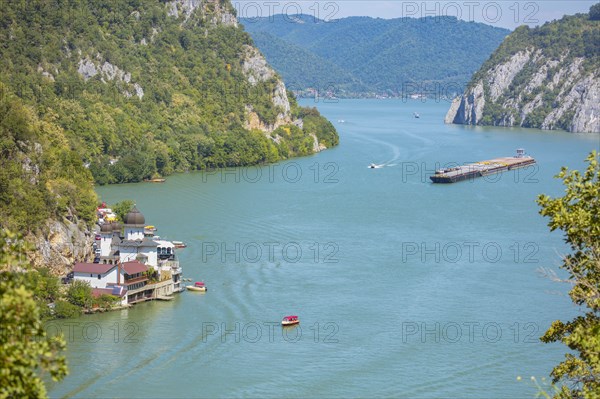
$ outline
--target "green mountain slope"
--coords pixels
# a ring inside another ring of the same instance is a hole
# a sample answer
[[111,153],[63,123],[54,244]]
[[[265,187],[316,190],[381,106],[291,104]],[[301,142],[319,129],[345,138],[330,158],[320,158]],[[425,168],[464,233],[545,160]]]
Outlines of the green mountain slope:
[[0,227],[22,233],[37,250],[31,254],[34,264],[47,266],[57,273],[64,272],[64,266],[93,256],[91,227],[94,223],[97,200],[92,184],[131,182],[179,171],[217,167],[249,165],[309,154],[338,144],[335,128],[315,110],[302,108],[288,95],[284,84],[253,45],[251,37],[237,24],[231,4],[225,0],[186,1],[130,0],[98,0],[32,1],[8,0],[0,3]]
[[271,34],[262,31],[253,33],[253,39],[256,45],[275,68],[281,73],[288,89],[293,91],[306,89],[308,87],[326,88],[333,82],[337,82],[335,89],[342,91],[354,90],[357,86],[367,90],[352,73],[346,71],[332,62],[300,46],[278,38]]
[[[464,87],[472,75],[497,47],[510,31],[478,23],[463,22],[454,18],[421,18],[376,19],[367,17],[351,17],[326,22],[307,15],[287,16],[277,15],[269,18],[249,19],[241,20],[248,32],[255,38],[257,45],[288,83],[292,82],[301,89],[315,87],[315,82],[322,85],[317,73],[324,69],[329,73],[323,74],[330,77],[326,84],[337,88],[336,94],[343,96],[358,96],[370,93],[386,93],[398,96],[408,84],[427,85],[434,87],[443,85],[456,91]],[[314,55],[297,59],[298,47]],[[280,40],[264,40],[264,34],[275,37]],[[314,60],[325,60],[317,67]],[[288,43],[287,52],[281,41]]]
[[201,2],[142,0],[104,1],[37,1],[5,1],[0,4],[0,80],[26,104],[35,108],[42,118],[51,118],[64,132],[72,149],[79,154],[92,173],[97,183],[128,182],[184,170],[255,164],[312,153],[315,148],[334,146],[338,139],[334,127],[317,115],[311,132],[302,128],[301,109],[287,95],[284,85],[252,45],[251,37],[237,24],[231,4],[223,0],[206,0]]
[[546,129],[562,129],[574,132],[600,132],[600,21],[587,14],[579,14],[554,21],[533,29],[523,26],[514,31],[492,55],[472,78],[465,93],[454,101],[446,118],[447,123],[508,126],[517,126]]

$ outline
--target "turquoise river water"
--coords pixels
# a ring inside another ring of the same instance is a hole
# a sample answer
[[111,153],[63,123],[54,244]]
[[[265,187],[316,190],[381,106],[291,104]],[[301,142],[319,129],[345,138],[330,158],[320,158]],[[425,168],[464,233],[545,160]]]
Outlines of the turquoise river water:
[[[391,100],[344,100],[334,103],[304,101],[304,105],[317,106],[338,128],[342,144],[317,155],[268,166],[171,175],[164,184],[135,184],[98,187],[99,196],[108,203],[132,198],[161,237],[187,242],[188,248],[178,251],[185,278],[206,281],[208,293],[183,292],[172,301],[140,304],[131,309],[48,324],[48,331],[61,329],[68,341],[69,377],[49,387],[51,397],[111,398],[318,397],[506,398],[534,396],[537,391],[529,377],[543,378],[562,358],[566,347],[539,343],[538,338],[555,318],[570,318],[581,311],[566,297],[567,287],[541,276],[536,270],[543,266],[556,269],[566,248],[559,232],[550,233],[534,202],[538,194],[562,195],[562,184],[552,177],[564,166],[582,169],[588,152],[599,147],[598,136],[519,129],[477,128],[442,124],[449,103]],[[512,155],[521,146],[539,162],[535,168],[449,185],[432,185],[427,177],[436,167]],[[298,314],[301,325],[283,330],[279,324],[282,316]],[[382,167],[369,169],[371,162]]]

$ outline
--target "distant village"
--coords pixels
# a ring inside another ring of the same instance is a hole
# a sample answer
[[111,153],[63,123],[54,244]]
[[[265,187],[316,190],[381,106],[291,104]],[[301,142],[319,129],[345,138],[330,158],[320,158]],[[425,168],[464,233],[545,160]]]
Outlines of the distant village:
[[104,204],[97,209],[99,232],[95,236],[94,244],[95,258],[93,263],[78,263],[74,265],[70,280],[87,282],[92,288],[92,293],[95,298],[107,294],[120,298],[120,305],[125,306],[149,300],[173,300],[172,294],[185,290],[181,277],[182,271],[175,253],[176,248],[185,246],[182,242],[162,240],[154,234],[156,230],[154,226],[146,225],[145,217],[135,206],[124,218],[124,224],[119,223],[115,214]]

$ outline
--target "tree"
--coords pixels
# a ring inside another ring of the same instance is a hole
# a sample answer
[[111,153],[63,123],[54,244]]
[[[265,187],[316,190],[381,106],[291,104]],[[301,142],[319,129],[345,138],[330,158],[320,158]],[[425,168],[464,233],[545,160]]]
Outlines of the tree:
[[594,21],[600,20],[600,3],[597,3],[590,8],[589,12],[589,16],[590,20],[596,20]]
[[87,282],[79,280],[75,280],[70,286],[67,291],[67,300],[72,304],[78,306],[82,308],[90,308],[92,304],[93,299],[91,286]]
[[119,202],[112,206],[112,210],[117,216],[120,221],[123,222],[125,221],[125,216],[133,209],[134,205],[134,201],[130,200],[124,200]]
[[0,236],[0,398],[20,397],[41,398],[47,397],[46,389],[40,375],[41,372],[48,372],[54,381],[62,379],[67,373],[66,359],[59,353],[65,349],[65,342],[62,336],[48,338],[40,317],[40,309],[32,294],[32,288],[26,272],[30,265],[25,261],[25,251],[21,241],[15,234],[2,230]]
[[563,385],[555,398],[600,398],[600,185],[599,178],[600,172],[598,155],[595,150],[587,157],[588,167],[583,175],[578,170],[570,171],[564,167],[556,177],[562,179],[566,188],[564,197],[552,198],[542,194],[537,200],[541,208],[540,214],[550,218],[549,226],[552,231],[559,229],[565,233],[565,240],[570,246],[573,253],[566,256],[561,267],[569,273],[568,282],[573,286],[569,294],[574,303],[587,309],[586,313],[568,322],[554,321],[551,326],[541,338],[545,343],[561,341],[574,352],[565,355],[565,360],[554,368],[551,374],[554,382],[571,382],[569,386]]

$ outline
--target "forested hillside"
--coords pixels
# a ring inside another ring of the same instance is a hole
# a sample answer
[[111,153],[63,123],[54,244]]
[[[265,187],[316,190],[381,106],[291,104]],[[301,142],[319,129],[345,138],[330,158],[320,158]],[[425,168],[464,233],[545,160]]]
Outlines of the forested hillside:
[[222,0],[206,0],[201,2],[144,0],[34,1],[7,0],[0,3],[0,81],[44,120],[48,120],[63,130],[66,143],[90,169],[97,184],[138,181],[157,175],[167,175],[175,171],[255,164],[311,153],[316,149],[336,145],[338,138],[333,126],[316,114],[305,129],[301,116],[303,112],[287,95],[284,85],[252,45],[251,37],[239,27],[230,2]]
[[55,1],[33,0],[4,0],[0,5],[0,228],[22,233],[37,250],[32,253],[34,264],[47,266],[56,272],[78,260],[90,260],[92,233],[97,198],[93,189],[94,184],[135,182],[172,172],[218,167],[250,165],[313,153],[338,144],[336,129],[314,109],[302,109],[288,94],[284,84],[253,44],[252,39],[238,24],[231,4],[225,0],[186,1],[132,0],[75,0]]
[[498,46],[509,32],[508,30],[478,23],[461,21],[453,17],[435,18],[431,17],[417,19],[409,18],[384,19],[364,17],[353,17],[325,21],[306,15],[288,16],[276,15],[272,17],[245,19],[241,21],[267,59],[282,75],[289,87],[298,90],[314,88],[324,91],[329,87],[335,89],[335,95],[342,97],[358,97],[378,94],[401,95],[404,86],[410,84],[450,87],[455,91],[462,90],[472,75]]

